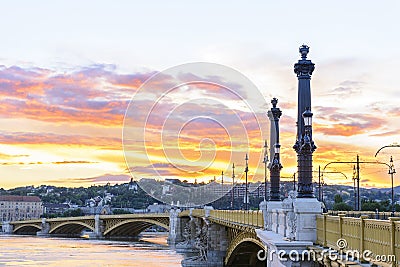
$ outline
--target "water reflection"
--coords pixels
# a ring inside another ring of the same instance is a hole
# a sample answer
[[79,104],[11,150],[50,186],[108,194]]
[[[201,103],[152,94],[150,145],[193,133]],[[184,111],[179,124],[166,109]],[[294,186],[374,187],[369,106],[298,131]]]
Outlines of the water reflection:
[[117,241],[103,240],[81,239],[57,238],[49,238],[26,236],[0,236],[0,266],[86,266],[127,266],[154,267],[163,266],[172,267],[181,266],[180,262],[183,258],[183,255],[178,254],[167,246],[166,235],[149,234],[145,234],[137,241]]

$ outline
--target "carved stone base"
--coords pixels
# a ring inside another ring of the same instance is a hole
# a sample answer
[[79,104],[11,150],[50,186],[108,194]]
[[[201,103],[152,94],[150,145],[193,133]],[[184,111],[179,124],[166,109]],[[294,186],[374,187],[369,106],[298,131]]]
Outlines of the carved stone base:
[[322,213],[322,207],[320,202],[315,198],[298,198],[293,203],[294,207],[294,211],[296,223],[295,240],[302,241],[306,241],[315,242],[317,237],[316,226],[316,215]]
[[296,252],[301,255],[303,251],[313,244],[312,242],[296,241],[290,241],[286,240],[280,235],[271,231],[265,231],[258,229],[256,231],[257,235],[264,245],[267,253],[265,258],[266,266],[283,267],[308,267],[315,266],[312,261],[292,261],[289,256]]
[[269,230],[277,233],[279,225],[278,210],[282,209],[282,202],[280,201],[271,201],[267,202],[267,230]]

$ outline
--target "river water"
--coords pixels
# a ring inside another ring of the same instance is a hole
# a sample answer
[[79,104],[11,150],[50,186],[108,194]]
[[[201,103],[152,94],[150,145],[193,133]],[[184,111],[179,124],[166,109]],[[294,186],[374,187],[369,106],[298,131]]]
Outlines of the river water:
[[162,266],[169,267],[181,266],[180,262],[185,257],[177,253],[166,244],[167,235],[151,234],[144,234],[136,241],[120,241],[62,238],[49,238],[29,236],[8,236],[0,235],[0,266],[55,266],[59,267],[64,266],[123,266],[158,267]]

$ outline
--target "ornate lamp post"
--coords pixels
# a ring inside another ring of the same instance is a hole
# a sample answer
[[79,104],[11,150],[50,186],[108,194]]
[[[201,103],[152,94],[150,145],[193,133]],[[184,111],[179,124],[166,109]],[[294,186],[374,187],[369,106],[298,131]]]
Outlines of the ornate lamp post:
[[280,161],[280,154],[279,133],[279,120],[282,113],[280,109],[276,107],[279,99],[273,98],[271,102],[273,106],[271,109],[269,116],[271,118],[272,117],[274,124],[273,123],[274,130],[273,132],[275,135],[274,153],[271,164],[270,169],[271,174],[270,175],[271,184],[270,201],[280,201],[280,171],[282,168]]
[[245,168],[245,210],[248,210],[248,169],[249,171],[248,166],[248,157],[247,152],[245,158],[246,163]]
[[295,144],[293,147],[297,154],[298,170],[298,198],[314,198],[312,182],[312,155],[316,148],[316,147],[312,138],[312,119],[313,113],[311,113],[311,100],[310,79],[315,67],[311,60],[307,60],[307,55],[309,51],[309,47],[303,44],[299,49],[302,58],[294,65],[294,71],[297,75],[298,79],[298,106],[297,129],[297,139]]
[[391,203],[392,201],[391,209],[392,213],[391,215],[393,218],[395,210],[394,195],[394,185],[393,176],[396,172],[394,168],[394,166],[392,157],[391,155],[390,161],[388,174],[392,175],[391,176]]

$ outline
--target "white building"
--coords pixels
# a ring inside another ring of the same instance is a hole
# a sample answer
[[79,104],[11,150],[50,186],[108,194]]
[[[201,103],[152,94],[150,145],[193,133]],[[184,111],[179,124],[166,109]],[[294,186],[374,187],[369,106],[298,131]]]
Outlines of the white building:
[[43,213],[43,204],[40,198],[36,196],[21,196],[10,195],[6,196],[0,196],[0,220],[4,222],[5,221],[12,221],[21,220],[36,219],[40,217]]

